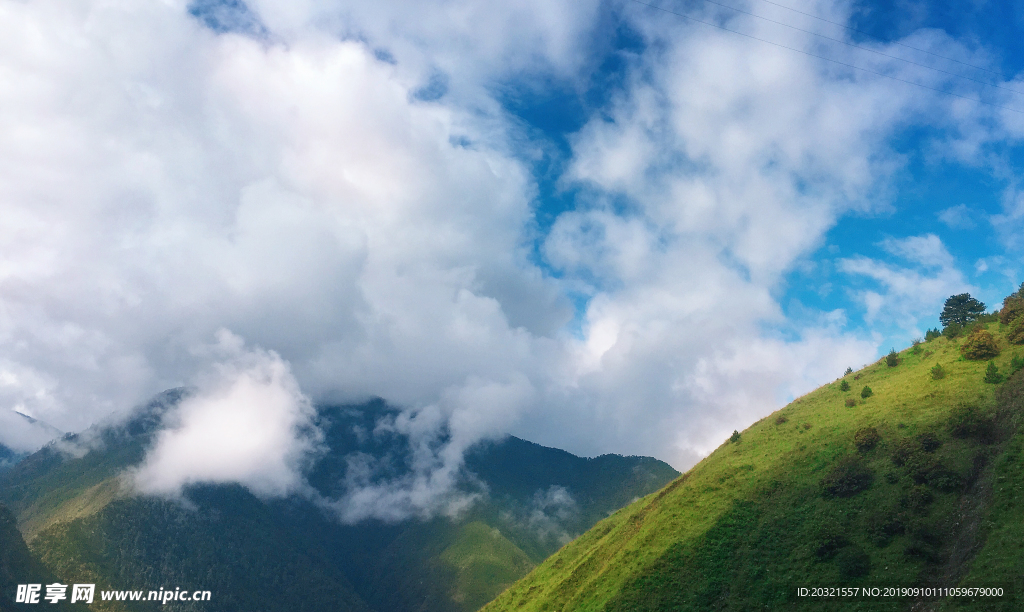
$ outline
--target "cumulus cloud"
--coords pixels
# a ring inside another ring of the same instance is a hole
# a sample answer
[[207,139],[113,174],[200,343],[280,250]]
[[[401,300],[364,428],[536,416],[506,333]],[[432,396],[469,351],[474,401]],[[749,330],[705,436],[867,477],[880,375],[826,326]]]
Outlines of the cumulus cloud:
[[953,229],[973,229],[977,225],[975,219],[979,214],[964,203],[941,210],[937,215],[938,219],[947,226]]
[[184,486],[195,483],[241,483],[260,496],[281,496],[304,489],[302,469],[319,445],[320,433],[313,424],[315,412],[309,399],[303,395],[288,366],[275,352],[244,348],[241,338],[222,330],[212,351],[222,357],[200,386],[165,415],[163,429],[156,437],[141,466],[131,473],[135,488],[144,493],[171,496],[179,495]]
[[[241,2],[0,2],[0,61],[6,92],[0,102],[0,195],[6,220],[0,234],[0,402],[73,431],[170,387],[195,384],[200,391],[176,410],[136,477],[141,490],[169,495],[191,481],[241,481],[263,496],[297,491],[303,458],[316,451],[316,434],[309,431],[309,401],[353,401],[379,396],[403,409],[377,425],[406,437],[414,451],[410,474],[391,482],[374,479],[371,459],[354,457],[349,496],[329,502],[344,520],[457,512],[468,501],[454,492],[467,447],[505,432],[579,453],[653,454],[684,469],[716,446],[727,434],[876,353],[875,342],[844,333],[841,311],[803,328],[792,327],[778,303],[779,288],[844,214],[887,209],[889,180],[905,163],[888,140],[915,121],[950,129],[951,137],[935,147],[965,159],[995,139],[1009,116],[723,32],[612,3],[432,1],[400,3],[252,0],[240,14]],[[612,16],[637,33],[644,50],[625,58],[621,87],[574,135],[562,185],[580,197],[540,233],[531,139],[499,103],[502,93],[527,91],[554,78],[581,85],[596,62],[591,34]],[[844,271],[880,282],[887,291],[861,294],[870,319],[890,311],[897,295],[944,293],[961,282],[937,238],[925,236],[888,245],[903,258],[945,257],[936,269],[908,271],[863,258],[846,258]],[[846,48],[838,57],[928,85],[946,86],[947,78]],[[807,50],[820,41],[705,7],[708,16]],[[916,33],[912,44],[975,61],[966,49],[939,32]],[[833,20],[847,19],[845,2],[816,7]],[[200,462],[184,450],[225,439]],[[213,351],[194,351],[222,329],[232,330]]]

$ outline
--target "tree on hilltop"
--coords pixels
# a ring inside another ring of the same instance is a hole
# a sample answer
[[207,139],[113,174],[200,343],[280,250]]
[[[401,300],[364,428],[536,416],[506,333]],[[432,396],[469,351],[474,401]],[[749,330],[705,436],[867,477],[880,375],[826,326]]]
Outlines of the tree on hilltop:
[[972,297],[969,293],[963,293],[949,297],[945,302],[943,310],[939,317],[940,321],[944,327],[954,323],[962,326],[977,320],[985,311],[985,304]]

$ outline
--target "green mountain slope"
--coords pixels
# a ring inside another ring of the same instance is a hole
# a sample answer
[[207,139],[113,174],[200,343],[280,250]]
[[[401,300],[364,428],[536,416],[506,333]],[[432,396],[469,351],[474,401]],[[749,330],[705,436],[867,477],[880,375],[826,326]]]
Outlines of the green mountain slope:
[[[393,523],[372,520],[346,526],[308,496],[264,501],[238,486],[193,486],[186,490],[186,503],[134,496],[120,478],[125,469],[140,463],[164,414],[184,393],[176,389],[157,398],[122,426],[92,431],[86,452],[71,456],[52,444],[0,474],[0,501],[12,510],[33,554],[62,582],[96,583],[98,588],[131,589],[185,588],[211,590],[215,606],[177,603],[178,609],[261,610],[325,609],[356,612],[385,611],[464,612],[478,609],[567,541],[619,507],[664,485],[679,474],[666,464],[649,458],[606,456],[588,460],[511,437],[480,445],[467,455],[463,487],[480,500],[457,519],[410,520]],[[308,481],[326,499],[343,496],[353,454],[370,461],[378,480],[406,474],[407,439],[387,433],[367,435],[375,422],[397,411],[380,402],[320,409],[320,423],[328,450],[309,470]],[[155,608],[152,604],[96,602],[94,610],[141,610]]]
[[[999,384],[984,383],[987,362],[964,360],[959,349],[968,340],[939,338],[900,353],[892,367],[881,361],[812,392],[751,426],[663,489],[620,510],[556,553],[488,606],[486,612],[513,610],[759,610],[763,609],[842,610],[1024,610],[1024,489],[1024,431],[1019,427],[1024,408],[1024,375],[1019,373]],[[1000,599],[904,597],[798,598],[798,587],[953,587],[958,585],[1003,587],[1005,596]],[[1013,349],[1004,336],[1006,327],[992,322],[988,327],[1003,350],[994,362],[1002,372],[1009,372]],[[933,379],[932,368],[941,363],[946,376]]]

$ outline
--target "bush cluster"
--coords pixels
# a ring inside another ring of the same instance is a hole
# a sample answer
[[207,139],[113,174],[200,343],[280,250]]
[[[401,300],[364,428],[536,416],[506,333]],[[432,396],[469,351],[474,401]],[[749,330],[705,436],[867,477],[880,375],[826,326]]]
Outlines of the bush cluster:
[[818,539],[818,545],[815,551],[815,556],[821,561],[828,561],[835,557],[840,550],[850,544],[849,539],[841,534],[829,532],[821,535]]
[[941,447],[942,443],[940,439],[932,432],[926,432],[921,434],[917,438],[921,449],[927,453],[933,453]]
[[905,500],[906,507],[912,512],[916,514],[923,514],[927,512],[928,507],[934,499],[934,497],[929,489],[921,485],[914,485],[910,490]]
[[1007,340],[1015,345],[1024,344],[1024,317],[1018,317],[1011,323],[1007,332]]
[[1000,351],[992,334],[981,328],[975,328],[964,341],[960,348],[961,353],[966,359],[973,360],[979,360],[990,359],[998,356]]
[[893,537],[903,534],[906,529],[907,519],[906,512],[895,508],[880,508],[868,513],[865,520],[868,533],[873,544],[880,548],[887,546]]
[[1015,354],[1012,358],[1010,364],[1010,371],[1008,377],[1013,375],[1020,370],[1024,368],[1024,358],[1020,357],[1019,355]]
[[861,393],[861,397],[865,399],[873,395],[873,391],[872,390],[869,386],[865,386],[862,390]]
[[959,403],[951,412],[948,423],[948,429],[953,436],[961,439],[972,438],[987,444],[994,440],[995,428],[992,418],[975,405],[967,403]]
[[894,367],[898,365],[899,361],[898,355],[892,347],[885,359],[886,365],[889,367]]
[[941,379],[945,377],[946,373],[944,369],[941,364],[937,363],[931,369],[930,371],[932,380],[937,380]]
[[906,439],[904,439],[897,442],[893,447],[890,457],[893,464],[899,467],[903,467],[916,450],[910,441]]
[[857,456],[847,456],[840,460],[821,481],[823,492],[826,497],[850,497],[870,488],[874,479],[874,475],[870,468]]
[[845,392],[849,391],[850,390],[850,386],[849,382],[844,379],[845,380],[842,380],[839,386],[840,391]]
[[1009,325],[1021,317],[1024,312],[1024,283],[1022,283],[1021,288],[1016,292],[1004,299],[1003,307],[999,312],[999,319],[1002,324]]
[[873,449],[881,440],[881,436],[875,427],[866,427],[858,430],[854,436],[854,442],[859,452],[864,453]]

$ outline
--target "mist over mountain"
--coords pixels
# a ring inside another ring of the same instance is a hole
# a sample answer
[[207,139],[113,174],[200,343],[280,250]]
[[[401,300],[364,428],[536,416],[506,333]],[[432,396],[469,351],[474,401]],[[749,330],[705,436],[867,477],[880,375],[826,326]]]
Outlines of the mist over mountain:
[[[241,484],[188,482],[174,495],[140,493],[135,487],[137,470],[160,440],[175,412],[196,391],[176,388],[157,397],[115,426],[97,427],[47,446],[0,474],[0,501],[12,510],[35,558],[61,580],[95,583],[115,588],[156,588],[169,585],[212,590],[217,610],[337,609],[358,611],[411,610],[474,611],[568,541],[614,510],[658,488],[679,474],[665,463],[651,458],[609,455],[588,459],[507,436],[471,448],[453,483],[442,483],[449,503],[429,513],[408,514],[402,508],[361,515],[352,509],[365,503],[364,491],[397,486],[405,491],[417,474],[417,455],[409,437],[381,425],[403,413],[379,399],[365,404],[319,407],[313,421],[321,435],[315,459],[304,467],[305,488],[286,495],[258,495]],[[185,609],[208,609],[196,604],[179,604]]]

